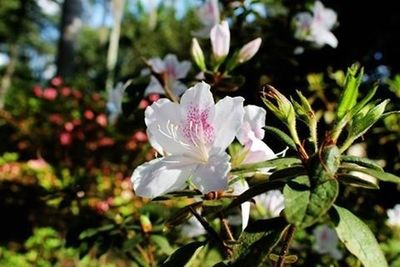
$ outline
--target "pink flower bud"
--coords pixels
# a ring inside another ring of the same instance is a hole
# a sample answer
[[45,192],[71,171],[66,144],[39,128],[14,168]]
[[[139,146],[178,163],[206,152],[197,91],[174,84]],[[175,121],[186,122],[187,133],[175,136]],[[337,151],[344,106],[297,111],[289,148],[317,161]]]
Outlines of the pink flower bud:
[[100,126],[105,127],[107,126],[107,118],[105,114],[101,114],[97,116],[96,121]]
[[87,120],[91,120],[93,119],[95,115],[94,114],[91,110],[85,110],[84,115],[84,116]]
[[230,32],[229,27],[227,21],[222,21],[221,23],[216,25],[212,28],[210,36],[211,40],[212,49],[214,57],[218,60],[220,60],[224,58],[228,55],[229,51],[230,43]]
[[72,137],[70,133],[66,132],[62,132],[59,137],[59,141],[61,145],[66,146],[70,145],[72,142]]
[[60,86],[63,82],[62,78],[59,76],[54,77],[51,81],[51,84],[54,86]]
[[35,96],[39,98],[42,97],[43,93],[42,88],[40,86],[36,85],[33,87],[33,92]]
[[65,97],[69,96],[72,92],[72,90],[68,87],[63,87],[62,89],[61,87],[60,94]]
[[251,59],[258,51],[260,47],[262,40],[261,38],[256,38],[245,45],[240,49],[238,59],[239,63],[242,63],[247,61]]

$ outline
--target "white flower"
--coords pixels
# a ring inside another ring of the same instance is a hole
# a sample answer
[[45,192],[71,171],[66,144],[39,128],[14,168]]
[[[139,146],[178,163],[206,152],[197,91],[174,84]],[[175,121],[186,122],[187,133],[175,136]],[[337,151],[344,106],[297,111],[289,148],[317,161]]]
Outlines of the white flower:
[[338,238],[335,230],[332,229],[326,225],[321,225],[317,227],[316,227],[313,232],[315,238],[315,242],[313,246],[313,250],[314,250],[320,254],[328,254],[333,258],[337,260],[340,260],[343,256],[341,251],[337,248],[338,244]]
[[336,12],[331,9],[324,7],[320,1],[316,1],[313,7],[313,16],[307,12],[302,12],[296,15],[295,19],[295,23],[296,27],[295,37],[301,40],[306,40],[314,43],[316,47],[321,47],[326,44],[332,46],[330,47],[336,48],[338,44],[338,41],[331,31],[337,20],[337,16]]
[[242,63],[247,61],[251,59],[258,51],[260,47],[262,40],[261,38],[256,38],[243,46],[240,50],[239,52],[238,59],[239,63]]
[[284,208],[284,197],[280,190],[271,190],[266,193],[257,196],[253,199],[256,201],[256,206],[259,212],[264,216],[268,218],[279,217],[280,213]]
[[245,110],[244,121],[237,135],[238,140],[248,151],[246,156],[242,163],[244,164],[255,163],[264,161],[272,159],[276,157],[276,155],[262,140],[264,137],[265,131],[262,129],[265,125],[266,116],[266,112],[263,108],[253,105],[248,105],[243,109]]
[[396,227],[400,227],[400,204],[396,204],[393,209],[389,209],[387,212],[388,218],[388,222],[387,220],[388,225]]
[[122,82],[118,83],[114,89],[108,92],[108,99],[106,105],[107,110],[109,114],[108,118],[111,124],[114,124],[121,113],[122,115],[122,103],[123,97],[126,87]]
[[206,231],[200,222],[193,216],[188,220],[188,222],[187,223],[183,225],[181,230],[183,235],[189,238],[197,237],[206,233]]
[[210,35],[213,54],[217,61],[223,59],[227,56],[229,52],[230,42],[230,32],[228,24],[228,22],[224,20],[220,24],[216,24],[211,30],[211,34]]
[[202,193],[228,189],[227,175],[230,169],[229,156],[224,150],[230,145],[242,124],[244,114],[243,103],[244,99],[240,97],[226,97],[215,104],[208,83],[198,83],[184,93],[179,104],[171,102],[167,99],[160,99],[145,110],[145,121],[150,143],[163,157],[155,159],[136,168],[132,176],[133,187],[137,195],[145,197],[153,198],[172,191],[183,189],[189,179]]
[[205,38],[209,38],[210,36],[210,32],[213,27],[220,22],[220,14],[218,4],[218,0],[206,0],[203,6],[201,6],[198,10],[197,15],[203,27],[199,30],[193,33],[194,36]]
[[[187,89],[185,85],[178,80],[186,77],[191,67],[191,63],[189,61],[185,61],[179,62],[176,56],[177,55],[169,54],[165,56],[164,61],[159,58],[151,58],[148,62],[151,67],[152,71],[158,74],[162,75],[168,85],[176,96],[179,96]],[[145,90],[145,95],[152,94],[150,93],[164,94],[164,89],[156,77],[152,76],[149,84]]]

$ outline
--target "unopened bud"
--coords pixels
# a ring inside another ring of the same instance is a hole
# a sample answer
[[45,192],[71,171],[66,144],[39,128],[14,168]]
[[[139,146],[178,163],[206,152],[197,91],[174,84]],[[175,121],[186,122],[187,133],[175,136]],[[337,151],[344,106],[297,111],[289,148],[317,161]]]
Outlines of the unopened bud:
[[205,63],[204,56],[203,52],[196,38],[193,38],[192,41],[191,53],[194,60],[197,65],[200,69],[202,71],[206,71],[206,67]]
[[247,61],[251,59],[258,51],[260,47],[262,40],[261,38],[257,38],[253,40],[246,44],[240,49],[238,59],[239,63],[242,63]]

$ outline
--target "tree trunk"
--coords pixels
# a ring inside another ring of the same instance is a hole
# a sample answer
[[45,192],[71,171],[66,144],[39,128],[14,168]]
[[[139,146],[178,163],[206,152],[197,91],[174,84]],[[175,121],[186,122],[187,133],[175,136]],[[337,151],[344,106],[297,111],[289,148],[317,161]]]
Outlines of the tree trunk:
[[112,0],[113,22],[112,31],[111,29],[107,59],[107,70],[106,89],[108,92],[113,89],[114,79],[114,73],[118,55],[118,48],[119,44],[120,32],[122,18],[125,2],[125,0]]
[[82,0],[64,0],[62,11],[62,15],[60,27],[60,37],[58,46],[57,67],[57,74],[64,78],[68,78],[72,76],[74,71],[74,64],[75,48],[77,40],[78,35],[82,24],[81,18],[83,6],[82,5]]

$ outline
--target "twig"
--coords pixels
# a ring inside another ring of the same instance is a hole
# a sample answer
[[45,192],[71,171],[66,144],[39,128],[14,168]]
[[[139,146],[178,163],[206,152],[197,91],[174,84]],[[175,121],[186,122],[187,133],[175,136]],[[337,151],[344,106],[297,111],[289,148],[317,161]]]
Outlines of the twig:
[[279,257],[275,265],[275,267],[284,267],[285,262],[285,258],[289,251],[290,245],[291,243],[296,229],[294,225],[290,225],[287,231],[286,232],[283,240],[283,244],[279,254]]

